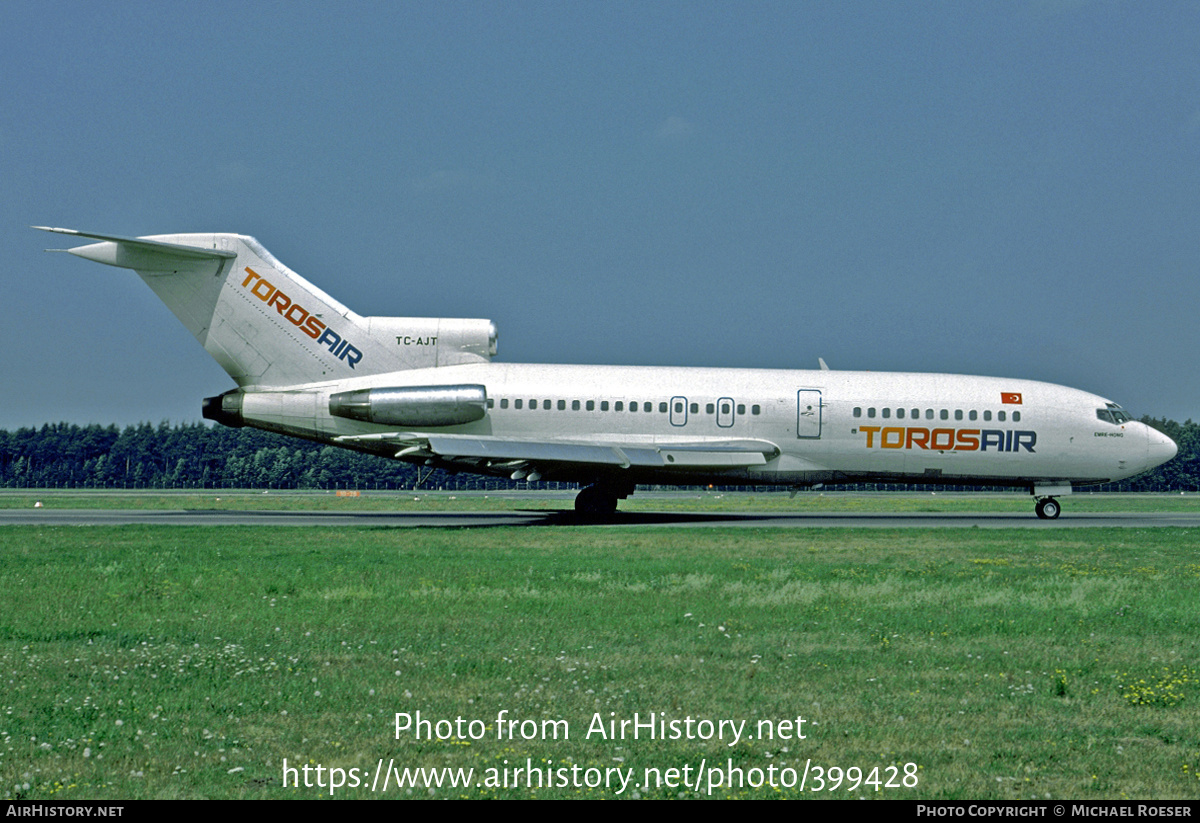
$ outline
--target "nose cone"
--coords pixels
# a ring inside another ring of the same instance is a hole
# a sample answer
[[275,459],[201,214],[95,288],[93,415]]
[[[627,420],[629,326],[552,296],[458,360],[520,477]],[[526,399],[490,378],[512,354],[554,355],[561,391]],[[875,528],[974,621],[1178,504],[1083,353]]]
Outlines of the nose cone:
[[1162,464],[1174,458],[1178,452],[1177,444],[1172,439],[1152,428],[1146,427],[1148,444],[1147,449],[1147,468],[1152,468]]

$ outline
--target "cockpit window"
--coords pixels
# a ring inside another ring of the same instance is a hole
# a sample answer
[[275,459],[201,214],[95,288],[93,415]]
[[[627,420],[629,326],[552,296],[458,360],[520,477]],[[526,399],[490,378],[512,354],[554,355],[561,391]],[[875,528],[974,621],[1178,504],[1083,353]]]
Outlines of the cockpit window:
[[1129,414],[1122,409],[1119,405],[1112,403],[1107,403],[1105,408],[1096,410],[1097,417],[1101,420],[1116,425],[1121,425],[1132,419]]

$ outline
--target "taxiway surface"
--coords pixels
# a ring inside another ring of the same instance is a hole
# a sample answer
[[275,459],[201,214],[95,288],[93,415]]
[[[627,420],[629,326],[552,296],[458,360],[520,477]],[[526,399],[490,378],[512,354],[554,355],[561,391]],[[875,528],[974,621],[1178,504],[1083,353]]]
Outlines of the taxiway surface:
[[894,528],[1046,528],[1117,527],[1125,528],[1200,527],[1200,513],[1066,513],[1054,521],[1038,520],[1033,513],[689,513],[620,512],[608,518],[583,518],[570,511],[533,509],[502,512],[359,512],[353,513],[274,511],[176,510],[0,509],[0,525],[86,526],[149,525],[204,526],[288,526],[376,528],[600,525],[614,527]]

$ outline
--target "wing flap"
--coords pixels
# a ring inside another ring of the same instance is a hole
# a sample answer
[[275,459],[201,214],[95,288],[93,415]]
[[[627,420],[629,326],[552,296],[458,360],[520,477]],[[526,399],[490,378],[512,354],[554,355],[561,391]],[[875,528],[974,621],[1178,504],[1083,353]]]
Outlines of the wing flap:
[[633,466],[662,465],[653,450],[628,448],[598,444],[560,443],[549,441],[510,441],[503,438],[432,435],[427,438],[431,450],[440,456],[506,460],[521,460],[536,463],[542,462],[559,463],[583,463],[626,467]]
[[660,444],[630,441],[589,442],[562,440],[529,440],[481,435],[433,434],[405,432],[389,432],[336,438],[343,443],[386,442],[400,447],[399,457],[434,456],[449,460],[523,461],[532,464],[563,463],[618,467],[681,468],[733,468],[763,465],[779,451],[775,444],[761,440],[724,440],[677,442]]
[[733,468],[766,465],[767,460],[766,454],[759,451],[728,451],[712,450],[700,451],[664,449],[659,451],[664,466],[694,468]]

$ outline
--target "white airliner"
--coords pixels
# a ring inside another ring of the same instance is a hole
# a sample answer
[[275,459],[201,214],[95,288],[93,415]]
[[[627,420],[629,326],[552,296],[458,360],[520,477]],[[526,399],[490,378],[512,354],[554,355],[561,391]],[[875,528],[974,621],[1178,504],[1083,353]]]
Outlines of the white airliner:
[[282,265],[253,237],[234,234],[177,234],[136,238],[36,227],[97,242],[66,250],[79,257],[136,271],[235,381],[238,387],[204,401],[203,417],[233,427],[249,426],[407,461],[421,466],[528,480],[560,480],[582,483],[574,507],[587,514],[610,514],[638,483],[810,486],[821,484],[885,482],[1024,487],[1031,491],[1040,518],[1054,519],[1071,487],[1125,479],[1168,461],[1178,452],[1174,441],[1131,417],[1107,399],[1082,391],[1036,381],[941,374],[848,372],[822,369],[813,371],[509,364],[495,363],[497,332],[490,320],[362,317]]

